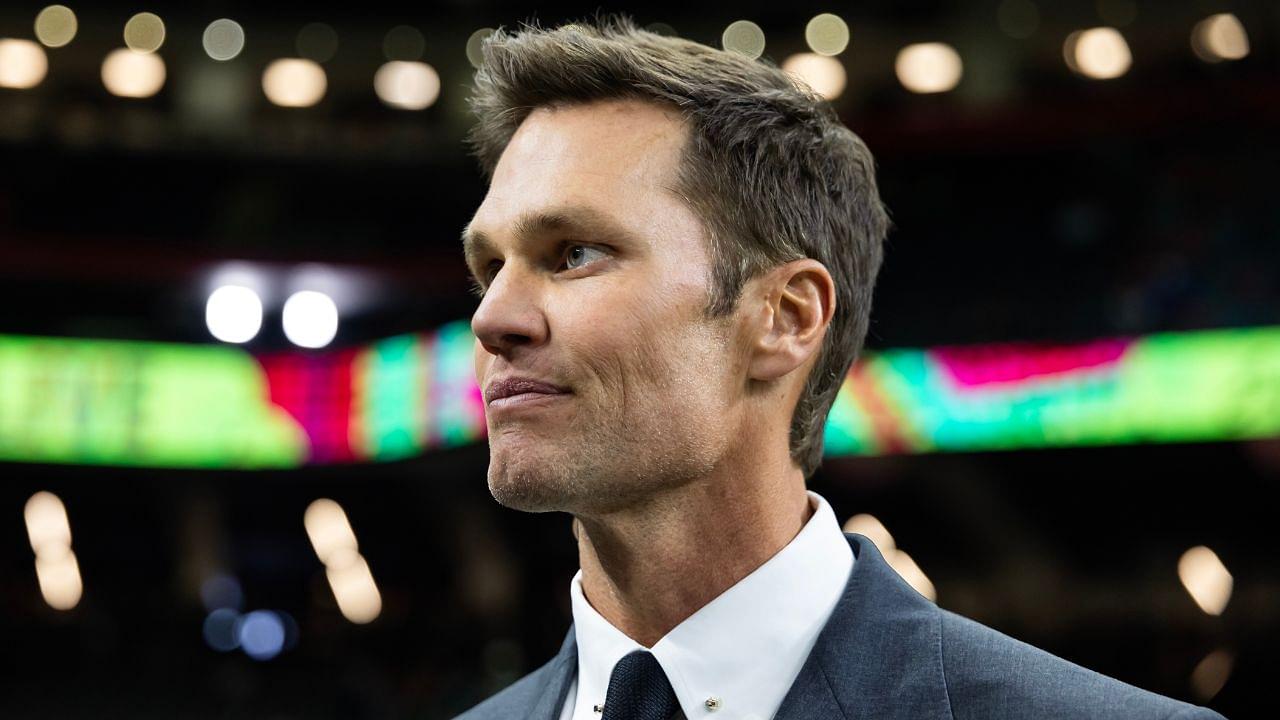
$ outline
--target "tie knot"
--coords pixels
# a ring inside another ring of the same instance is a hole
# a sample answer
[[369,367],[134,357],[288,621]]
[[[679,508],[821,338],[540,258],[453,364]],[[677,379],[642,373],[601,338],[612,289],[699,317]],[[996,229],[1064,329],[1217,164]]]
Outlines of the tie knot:
[[612,671],[606,695],[602,720],[669,720],[679,708],[673,689],[664,671],[652,653],[637,649],[620,659]]

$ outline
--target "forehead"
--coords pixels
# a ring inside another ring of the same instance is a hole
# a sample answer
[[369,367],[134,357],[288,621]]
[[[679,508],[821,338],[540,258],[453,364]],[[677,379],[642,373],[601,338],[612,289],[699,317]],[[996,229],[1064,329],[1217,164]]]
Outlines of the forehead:
[[517,226],[521,219],[553,209],[576,208],[611,218],[625,226],[643,225],[677,209],[671,206],[682,204],[674,190],[687,131],[685,123],[675,110],[639,100],[615,100],[535,109],[518,128],[496,166],[489,190],[468,229],[492,237]]

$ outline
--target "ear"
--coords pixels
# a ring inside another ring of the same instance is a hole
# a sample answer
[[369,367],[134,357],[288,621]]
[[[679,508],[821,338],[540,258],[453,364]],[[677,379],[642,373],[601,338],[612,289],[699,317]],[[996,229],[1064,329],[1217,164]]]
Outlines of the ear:
[[759,284],[753,296],[764,299],[764,305],[755,312],[748,376],[753,379],[765,381],[775,380],[801,367],[819,352],[836,305],[834,282],[824,264],[812,259],[802,259],[787,263],[752,281]]

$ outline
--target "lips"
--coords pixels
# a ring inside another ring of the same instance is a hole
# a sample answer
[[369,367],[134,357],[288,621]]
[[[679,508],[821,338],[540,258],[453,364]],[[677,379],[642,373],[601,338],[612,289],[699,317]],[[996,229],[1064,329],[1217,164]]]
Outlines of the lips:
[[560,395],[568,393],[568,389],[540,380],[524,377],[510,377],[491,381],[484,390],[484,397],[486,404],[490,404],[497,400],[520,395]]

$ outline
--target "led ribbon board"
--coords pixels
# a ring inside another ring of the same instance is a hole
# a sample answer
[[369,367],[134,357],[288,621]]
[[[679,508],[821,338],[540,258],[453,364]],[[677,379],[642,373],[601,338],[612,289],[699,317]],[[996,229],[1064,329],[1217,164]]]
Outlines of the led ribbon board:
[[1163,334],[1066,346],[1020,344],[888,351],[860,360],[845,380],[829,416],[825,434],[827,455],[944,451],[969,451],[1134,443],[1230,440],[1280,435],[1280,327]]
[[[241,468],[293,467],[321,463],[394,460],[479,440],[485,435],[483,404],[471,370],[473,339],[464,321],[427,333],[398,336],[355,349],[318,353],[295,352],[256,356],[234,347],[0,336],[0,460],[166,467]],[[827,455],[989,450],[1083,445],[1222,440],[1280,436],[1280,327],[1167,334],[1065,346],[1018,344],[888,351],[864,356],[847,377],[825,426]]]
[[188,345],[0,336],[0,460],[166,467],[227,468],[297,467],[306,464],[397,459],[419,454],[431,448],[470,443],[485,436],[482,399],[473,379],[472,338],[467,323],[458,322],[428,333],[395,337],[357,349],[322,353],[294,352],[259,356],[225,345]]

